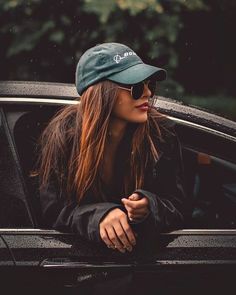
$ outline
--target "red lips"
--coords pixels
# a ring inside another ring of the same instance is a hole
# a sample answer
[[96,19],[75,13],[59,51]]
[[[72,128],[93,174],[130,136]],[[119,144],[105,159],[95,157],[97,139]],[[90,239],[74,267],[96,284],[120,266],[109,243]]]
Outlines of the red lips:
[[138,106],[136,106],[137,108],[142,107],[148,107],[149,106],[148,102],[146,102]]

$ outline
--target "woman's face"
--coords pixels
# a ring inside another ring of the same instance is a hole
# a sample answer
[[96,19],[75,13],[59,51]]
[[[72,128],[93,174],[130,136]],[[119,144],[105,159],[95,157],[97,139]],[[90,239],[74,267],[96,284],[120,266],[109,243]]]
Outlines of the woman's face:
[[144,90],[142,96],[137,100],[133,99],[131,95],[131,91],[123,89],[118,88],[118,96],[115,104],[113,108],[113,116],[120,120],[122,120],[126,122],[137,123],[143,123],[147,121],[148,115],[147,117],[148,108],[147,106],[139,107],[145,103],[147,104],[149,103],[149,99],[151,95],[151,91],[149,89],[147,84],[145,82],[144,86]]

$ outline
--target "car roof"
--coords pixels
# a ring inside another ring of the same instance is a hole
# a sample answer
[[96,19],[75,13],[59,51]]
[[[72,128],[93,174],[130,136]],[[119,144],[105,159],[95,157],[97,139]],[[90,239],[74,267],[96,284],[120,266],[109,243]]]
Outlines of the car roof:
[[[26,98],[26,100],[34,98],[34,102],[43,98],[53,102],[60,103],[61,100],[62,104],[66,102],[70,103],[80,98],[76,90],[75,84],[48,82],[24,81],[0,81],[0,98],[8,98],[8,100],[12,98],[13,103],[19,98]],[[236,137],[236,122],[230,120],[207,111],[192,106],[184,105],[182,102],[174,100],[170,98],[161,97],[159,95],[155,105],[159,111],[167,115],[176,119],[183,120],[202,125],[206,127],[214,129],[232,136]]]
[[78,99],[79,97],[74,84],[59,83],[51,82],[46,82],[24,81],[0,81],[0,97],[36,97],[41,98],[39,97],[52,98],[63,99],[69,100]]

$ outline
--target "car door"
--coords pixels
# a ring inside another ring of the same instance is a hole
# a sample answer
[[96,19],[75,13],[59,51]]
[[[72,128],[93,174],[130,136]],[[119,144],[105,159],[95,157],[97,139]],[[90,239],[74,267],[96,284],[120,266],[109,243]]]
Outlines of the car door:
[[[79,256],[81,249],[86,247],[79,243],[80,247],[74,245],[78,245],[77,238],[72,235],[58,232],[51,230],[43,230],[38,227],[37,213],[35,214],[33,203],[31,199],[30,191],[25,181],[25,177],[11,128],[11,124],[28,111],[21,106],[13,111],[7,109],[1,105],[0,112],[0,170],[1,174],[0,183],[0,208],[1,212],[0,217],[0,260],[1,288],[9,294],[15,294],[16,290],[21,290],[24,294],[33,292],[58,291],[66,290],[75,284],[80,273],[77,269],[72,270],[68,268],[68,273],[60,269],[51,271],[47,266],[56,258],[58,261],[62,261],[69,257]],[[21,133],[22,139],[25,133]]]
[[[185,229],[168,233],[163,233],[160,237],[160,244],[155,259],[148,261],[141,261],[113,254],[106,249],[87,244],[75,235],[61,233],[40,228],[40,213],[37,213],[38,204],[37,193],[28,173],[34,159],[33,152],[37,137],[53,114],[61,107],[78,102],[70,99],[70,91],[62,98],[56,99],[52,92],[46,96],[37,84],[37,99],[28,95],[4,100],[2,95],[1,113],[5,121],[4,130],[8,129],[7,146],[12,148],[12,155],[16,163],[12,162],[18,172],[12,179],[20,179],[5,187],[12,189],[16,183],[21,185],[14,190],[25,206],[25,220],[28,224],[15,223],[15,230],[5,225],[1,233],[12,252],[17,265],[15,269],[15,279],[21,287],[29,285],[33,288],[44,290],[48,288],[72,292],[76,292],[81,288],[86,288],[99,282],[109,280],[111,274],[120,275],[129,273],[133,274],[133,289],[138,293],[158,291],[164,294],[172,294],[176,292],[196,294],[203,291],[213,291],[226,290],[233,286],[236,261],[236,233],[234,228],[218,228],[216,223],[210,226],[203,220],[195,222],[194,214]],[[201,121],[203,113],[195,116],[191,121],[184,111],[175,112],[179,106],[159,102],[159,108],[177,122],[177,129],[183,148],[189,196],[195,201],[197,188],[207,181],[200,174],[199,165],[206,163],[220,163],[220,170],[227,171],[229,163],[233,168],[229,177],[224,180],[224,184],[234,179],[235,155],[235,137],[226,124],[223,131],[217,131],[217,117],[212,122],[216,124],[204,126]],[[200,160],[203,153],[205,157],[205,162]],[[210,177],[209,173],[202,174]],[[195,209],[198,203],[194,202]]]
[[1,181],[2,203],[0,204],[1,212],[0,234],[12,256],[12,267],[3,269],[5,276],[4,288],[10,294],[14,294],[18,289],[25,294],[51,292],[70,294],[74,292],[90,292],[93,285],[107,278],[108,271],[114,268],[116,276],[118,270],[122,274],[132,267],[131,262],[119,263],[120,257],[113,257],[106,247],[98,249],[97,245],[93,245],[74,235],[40,228],[41,217],[38,208],[39,204],[37,190],[35,190],[35,183],[28,177],[28,173],[34,159],[33,152],[36,138],[40,133],[44,124],[58,109],[62,103],[48,101],[47,105],[33,99],[23,103],[21,98],[15,99],[1,98],[1,152],[0,156],[2,176]]
[[[235,224],[236,210],[235,202],[236,170],[236,123],[201,110],[191,108],[172,101],[159,100],[156,105],[159,110],[167,115],[177,124],[176,128],[182,147],[187,194],[192,204],[192,214],[186,222],[184,229],[166,234],[171,240],[159,255],[157,261],[165,264],[170,271],[162,273],[163,292],[182,291],[187,294],[191,292],[195,294],[209,292],[222,293],[233,288],[235,267],[235,246],[236,228]],[[166,284],[174,281],[174,283]]]

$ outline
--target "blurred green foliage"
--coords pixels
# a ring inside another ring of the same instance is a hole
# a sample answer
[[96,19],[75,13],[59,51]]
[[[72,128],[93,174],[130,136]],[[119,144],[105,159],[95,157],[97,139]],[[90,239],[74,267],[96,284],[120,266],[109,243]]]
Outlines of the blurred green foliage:
[[[179,57],[181,53],[176,49],[176,43],[183,26],[183,15],[189,12],[200,11],[210,11],[214,1],[206,0],[95,0],[0,0],[0,41],[1,47],[0,51],[2,67],[5,73],[1,77],[17,80],[33,80],[67,82],[74,82],[74,76],[76,63],[83,52],[90,47],[102,42],[118,42],[126,44],[136,51],[144,61],[166,68],[168,72],[168,80],[160,85],[160,94],[172,97],[183,97],[185,87],[173,78],[175,72],[179,65]],[[218,3],[222,10],[236,9],[235,0],[225,0]]]
[[[32,79],[32,72],[35,56],[41,60],[40,67],[48,67],[50,63],[60,62],[68,66],[73,66],[84,50],[98,43],[111,41],[125,43],[139,53],[146,60],[166,67],[170,74],[178,65],[178,55],[173,47],[182,26],[179,12],[183,10],[197,10],[208,9],[202,0],[176,0],[172,1],[152,0],[86,0],[82,1],[38,0],[0,0],[0,10],[1,20],[0,33],[5,43],[4,58],[9,60],[9,64],[15,60],[17,65],[17,71],[13,71],[16,79],[19,73],[24,73],[24,79]],[[184,89],[174,81],[169,80],[170,88],[180,92]],[[48,73],[45,78],[52,76]],[[13,75],[9,72],[9,79]]]
[[[139,1],[135,0],[105,0],[101,1],[93,0],[85,0],[85,7],[88,11],[92,11],[99,15],[101,22],[107,22],[109,18],[110,13],[118,9],[125,10],[129,12],[131,16],[137,15],[142,12],[161,14],[163,14],[166,12],[166,8],[170,9],[171,7],[172,12],[178,12],[182,9],[186,8],[190,10],[203,9],[207,7],[202,0],[188,0],[190,1],[182,0],[169,1],[153,0],[143,0]],[[166,5],[168,1],[168,8]]]

